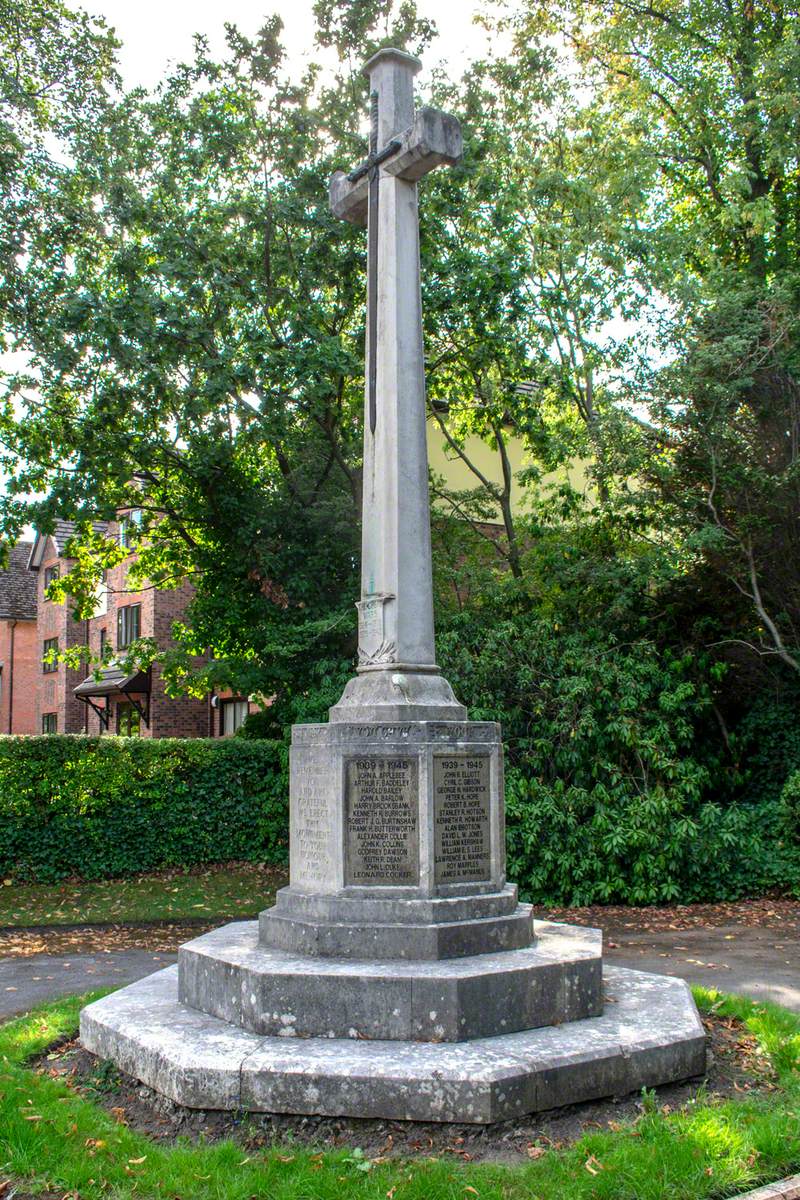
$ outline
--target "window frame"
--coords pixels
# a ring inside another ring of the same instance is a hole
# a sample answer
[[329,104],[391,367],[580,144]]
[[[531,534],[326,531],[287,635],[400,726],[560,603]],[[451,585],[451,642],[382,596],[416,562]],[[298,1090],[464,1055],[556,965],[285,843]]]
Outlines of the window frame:
[[[141,602],[118,607],[116,611],[117,616],[116,643],[117,650],[126,650],[137,640],[141,637]],[[129,625],[131,619],[129,615],[134,609],[137,613],[136,622],[136,631],[135,636],[131,636]]]
[[[230,737],[237,732],[244,722],[249,714],[249,703],[246,698],[238,697],[229,697],[220,701],[220,737]],[[226,730],[226,713],[232,710],[234,713],[234,724],[231,730]],[[240,722],[236,720],[236,714],[239,709],[243,710]]]
[[42,674],[52,674],[57,672],[59,664],[57,660],[50,662],[45,662],[45,655],[54,650],[58,653],[59,647],[59,637],[54,637],[43,639],[42,660]]
[[134,508],[120,515],[119,519],[118,540],[118,544],[125,549],[133,549],[130,534],[131,529],[135,528],[140,529],[143,521],[142,508]]
[[116,705],[115,718],[116,735],[122,737],[141,737],[141,714],[131,701],[118,701]]
[[[58,716],[57,712],[41,713],[41,731],[42,735],[50,735],[57,734],[58,730]],[[49,723],[52,718],[52,728],[46,728]]]

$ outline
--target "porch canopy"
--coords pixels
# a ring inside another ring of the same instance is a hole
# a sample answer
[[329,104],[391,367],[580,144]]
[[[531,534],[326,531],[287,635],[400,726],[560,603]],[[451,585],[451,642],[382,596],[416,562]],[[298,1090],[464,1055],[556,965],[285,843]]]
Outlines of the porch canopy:
[[[110,712],[110,696],[121,696],[130,702],[138,712],[145,725],[149,726],[151,682],[151,671],[137,671],[131,674],[124,671],[119,664],[111,664],[101,671],[98,679],[93,673],[75,688],[73,693],[78,699],[87,704],[97,713],[104,728],[108,729]],[[105,704],[101,706],[97,701],[105,697]]]

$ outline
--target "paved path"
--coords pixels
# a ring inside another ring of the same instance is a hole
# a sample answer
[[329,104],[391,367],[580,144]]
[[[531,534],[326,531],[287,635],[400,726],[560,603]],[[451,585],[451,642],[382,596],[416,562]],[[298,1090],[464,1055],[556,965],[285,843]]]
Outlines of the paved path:
[[[677,975],[691,982],[760,999],[770,999],[800,1013],[800,931],[794,926],[785,932],[771,928],[730,924],[709,928],[638,932],[610,924],[605,927],[606,958],[618,964],[652,972]],[[139,948],[63,955],[33,954],[23,957],[0,957],[0,1019],[24,1011],[48,998],[131,982],[177,960],[174,950],[149,951]]]
[[733,925],[719,927],[636,933],[630,930],[607,929],[605,935],[606,958],[616,964],[653,972],[676,975],[693,983],[727,992],[740,993],[757,1000],[771,1000],[800,1013],[800,936],[795,932],[785,934],[775,929]]
[[0,1020],[22,1012],[43,1001],[68,994],[75,994],[107,986],[116,986],[136,980],[176,961],[178,955],[167,951],[151,952],[141,949],[129,949],[103,953],[56,955],[37,954],[24,957],[0,957]]

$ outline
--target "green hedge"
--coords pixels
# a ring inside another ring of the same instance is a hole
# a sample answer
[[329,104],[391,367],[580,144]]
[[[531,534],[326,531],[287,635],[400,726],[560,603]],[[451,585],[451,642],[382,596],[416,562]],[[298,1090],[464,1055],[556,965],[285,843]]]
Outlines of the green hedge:
[[796,709],[779,721],[777,711],[766,712],[753,729],[773,728],[769,751],[759,760],[750,744],[767,745],[766,738],[742,737],[742,765],[734,767],[715,734],[711,687],[691,653],[678,656],[643,637],[623,645],[589,631],[565,631],[552,622],[527,614],[500,619],[492,612],[481,622],[471,614],[453,620],[438,638],[439,662],[473,718],[500,720],[506,747],[506,796],[508,872],[524,899],[545,905],[662,904],[728,900],[774,890],[800,896],[800,774],[780,792],[798,749]]
[[99,738],[68,736],[0,737],[0,875],[20,881],[54,882],[74,875],[87,879],[112,878],[161,868],[234,860],[285,862],[288,856],[288,803],[286,747],[277,741]]

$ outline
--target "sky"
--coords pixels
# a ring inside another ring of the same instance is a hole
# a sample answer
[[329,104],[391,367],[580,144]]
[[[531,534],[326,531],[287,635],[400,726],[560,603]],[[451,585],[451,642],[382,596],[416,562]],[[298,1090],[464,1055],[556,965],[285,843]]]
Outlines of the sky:
[[[289,62],[302,63],[313,56],[313,0],[229,0],[222,5],[216,0],[81,0],[80,7],[103,17],[116,31],[122,47],[118,58],[124,82],[127,86],[153,86],[161,79],[168,63],[192,57],[192,34],[199,32],[209,36],[212,52],[224,46],[224,22],[231,22],[239,26],[244,34],[253,36],[263,22],[263,18],[277,12],[284,21],[284,41]],[[486,45],[486,34],[472,22],[478,0],[417,0],[418,13],[436,22],[439,36],[429,52],[427,65],[446,63],[451,74],[457,75],[470,60],[480,55]]]

